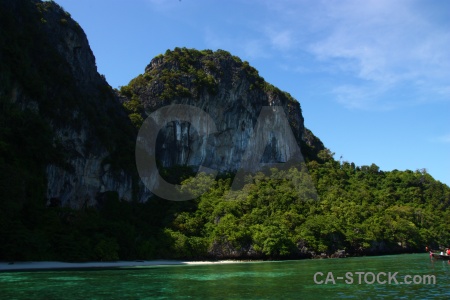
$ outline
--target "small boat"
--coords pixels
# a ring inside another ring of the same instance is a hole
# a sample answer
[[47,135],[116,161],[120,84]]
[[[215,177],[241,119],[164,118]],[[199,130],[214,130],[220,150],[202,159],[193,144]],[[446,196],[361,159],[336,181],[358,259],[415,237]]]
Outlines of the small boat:
[[430,250],[430,257],[437,259],[450,260],[450,255],[444,254],[444,252],[431,252]]

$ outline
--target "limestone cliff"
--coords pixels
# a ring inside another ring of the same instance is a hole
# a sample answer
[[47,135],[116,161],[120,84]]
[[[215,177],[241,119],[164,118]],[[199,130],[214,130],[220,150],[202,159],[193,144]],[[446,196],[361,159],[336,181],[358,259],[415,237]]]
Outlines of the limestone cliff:
[[[137,114],[140,113],[141,120],[158,108],[171,104],[181,104],[194,106],[200,108],[211,116],[217,128],[217,132],[204,142],[189,123],[177,121],[169,122],[159,135],[156,152],[156,156],[164,167],[179,165],[205,166],[223,172],[233,172],[237,170],[253,133],[259,115],[263,106],[281,106],[287,117],[294,136],[305,155],[312,156],[324,147],[322,143],[308,130],[304,127],[304,121],[299,103],[288,94],[264,81],[257,71],[247,63],[225,51],[221,50],[214,52],[210,50],[199,51],[185,48],[177,48],[153,59],[145,69],[145,73],[132,80],[129,85],[121,88],[122,95],[127,98],[124,104],[130,111],[130,117],[139,125]],[[261,160],[265,163],[285,162],[290,154],[285,148],[287,142],[282,135],[273,134]],[[282,120],[276,118],[270,121],[274,128],[281,125]]]
[[[1,38],[0,59],[2,84],[0,94],[5,118],[14,115],[17,108],[21,109],[17,114],[31,113],[48,125],[51,136],[51,150],[58,154],[43,160],[47,184],[45,195],[49,205],[66,205],[76,208],[95,205],[99,196],[108,191],[118,192],[119,198],[145,200],[148,195],[140,185],[133,166],[133,143],[135,132],[115,94],[104,78],[97,71],[94,57],[85,34],[79,25],[57,3],[32,0],[7,1],[1,0]],[[17,135],[9,137],[5,143],[17,146]],[[22,132],[26,139],[32,132]],[[11,162],[6,160],[5,167]],[[18,160],[26,161],[22,156]]]

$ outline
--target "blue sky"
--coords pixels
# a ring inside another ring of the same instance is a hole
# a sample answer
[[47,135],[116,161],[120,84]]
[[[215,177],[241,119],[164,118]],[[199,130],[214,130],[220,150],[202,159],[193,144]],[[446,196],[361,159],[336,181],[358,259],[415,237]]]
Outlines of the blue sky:
[[335,155],[335,157],[361,165],[377,164],[383,170],[415,170],[425,168],[436,179],[450,186],[450,1],[442,0],[427,1],[375,0],[358,1],[246,0],[135,0],[131,1],[107,0],[57,0],[84,29],[96,58],[98,69],[115,88],[126,84],[143,71],[153,57],[175,47],[203,49],[224,49],[248,62],[257,69],[265,80],[288,92],[300,102],[307,127],[313,131]]

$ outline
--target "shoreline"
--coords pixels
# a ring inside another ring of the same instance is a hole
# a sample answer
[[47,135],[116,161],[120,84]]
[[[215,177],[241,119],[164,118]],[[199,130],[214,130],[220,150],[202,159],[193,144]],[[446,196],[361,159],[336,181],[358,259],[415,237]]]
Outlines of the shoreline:
[[232,260],[210,261],[189,261],[167,260],[150,260],[148,261],[142,260],[136,261],[125,261],[103,262],[77,262],[73,263],[69,262],[47,261],[14,262],[0,262],[0,273],[12,271],[29,271],[62,270],[85,269],[103,269],[126,268],[141,268],[150,267],[192,265],[228,264],[237,263],[254,262],[258,261]]
[[[5,272],[26,271],[76,270],[101,269],[139,268],[153,267],[174,266],[186,266],[222,264],[251,263],[274,261],[288,261],[290,260],[258,260],[246,259],[248,260],[231,259],[208,261],[209,260],[201,261],[166,260],[162,259],[160,260],[146,260],[124,261],[120,261],[102,262],[98,261],[86,262],[72,262],[50,261],[24,261],[10,262],[0,261],[0,274]],[[412,253],[400,253],[380,255],[373,255],[376,256],[394,255],[417,254],[421,254],[421,252],[414,252]],[[332,259],[340,259],[338,258],[328,258],[312,258],[313,260]],[[364,256],[346,256],[346,258],[359,257],[366,257]]]

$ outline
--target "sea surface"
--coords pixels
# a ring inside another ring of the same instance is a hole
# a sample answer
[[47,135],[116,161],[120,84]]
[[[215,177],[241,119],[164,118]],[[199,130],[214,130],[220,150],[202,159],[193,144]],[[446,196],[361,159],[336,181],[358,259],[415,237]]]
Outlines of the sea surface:
[[378,299],[382,298],[399,299],[450,299],[450,265],[448,261],[431,260],[427,253],[384,256],[336,259],[235,263],[204,265],[186,265],[142,267],[110,269],[94,269],[0,272],[0,299],[183,299],[187,298],[196,299]]

